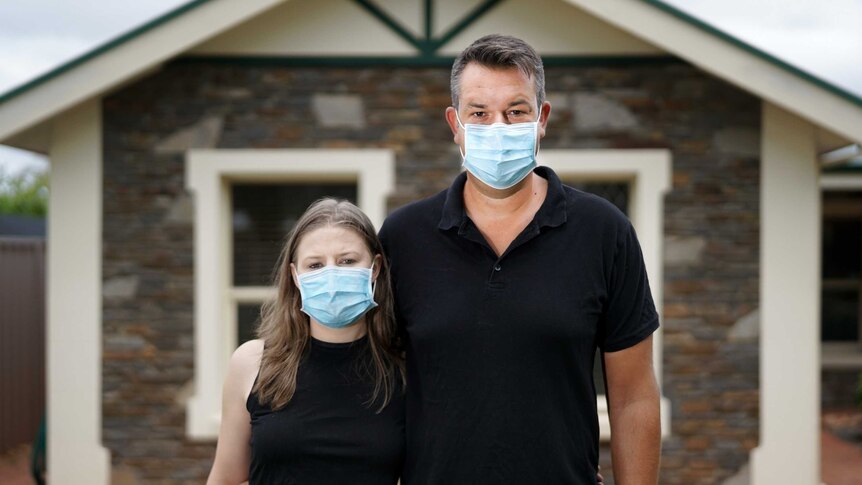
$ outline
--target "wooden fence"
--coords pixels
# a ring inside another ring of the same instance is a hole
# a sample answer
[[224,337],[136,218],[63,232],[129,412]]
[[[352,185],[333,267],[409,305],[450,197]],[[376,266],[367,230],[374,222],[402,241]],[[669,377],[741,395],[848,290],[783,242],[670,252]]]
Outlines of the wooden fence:
[[37,433],[45,408],[45,240],[40,238],[22,238],[0,237],[0,454],[23,443],[32,443]]

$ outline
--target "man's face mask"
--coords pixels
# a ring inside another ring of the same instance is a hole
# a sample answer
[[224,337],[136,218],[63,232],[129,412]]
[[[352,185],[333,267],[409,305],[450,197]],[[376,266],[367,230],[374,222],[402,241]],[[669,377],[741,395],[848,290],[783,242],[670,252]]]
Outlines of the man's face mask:
[[488,186],[501,190],[510,188],[525,178],[537,165],[536,161],[538,130],[538,121],[511,124],[495,123],[490,125],[476,124],[463,125],[456,112],[459,125],[464,131],[465,143],[462,155],[464,168]]

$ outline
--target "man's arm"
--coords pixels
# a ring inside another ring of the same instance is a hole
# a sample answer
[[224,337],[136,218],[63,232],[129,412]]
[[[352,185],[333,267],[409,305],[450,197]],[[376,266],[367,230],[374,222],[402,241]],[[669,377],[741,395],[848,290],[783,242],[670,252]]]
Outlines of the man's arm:
[[652,335],[639,343],[621,351],[605,353],[605,365],[609,406],[609,415],[612,433],[611,446],[614,481],[620,485],[655,485],[658,481],[661,443],[660,418],[660,395],[654,373],[652,361]]

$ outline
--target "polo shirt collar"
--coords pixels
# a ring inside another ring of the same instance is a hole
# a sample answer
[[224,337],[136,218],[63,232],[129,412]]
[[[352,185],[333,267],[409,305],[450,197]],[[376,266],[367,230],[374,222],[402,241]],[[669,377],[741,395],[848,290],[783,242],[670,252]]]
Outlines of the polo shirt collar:
[[[553,170],[545,166],[539,166],[534,169],[535,173],[548,181],[548,188],[544,202],[537,212],[533,222],[540,227],[556,227],[566,222],[567,216],[567,204],[562,182]],[[459,227],[466,221],[467,217],[463,199],[463,193],[467,178],[466,172],[461,172],[455,179],[447,192],[438,228],[444,230]]]

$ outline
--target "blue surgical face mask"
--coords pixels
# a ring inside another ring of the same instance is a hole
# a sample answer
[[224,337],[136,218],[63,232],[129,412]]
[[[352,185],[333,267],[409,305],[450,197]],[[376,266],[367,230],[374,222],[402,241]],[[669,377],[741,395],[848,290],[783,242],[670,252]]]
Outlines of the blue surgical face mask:
[[302,311],[321,324],[333,328],[341,328],[346,327],[354,323],[369,310],[377,306],[373,299],[372,273],[374,268],[365,268],[327,266],[321,269],[297,275],[302,302]]
[[525,178],[536,166],[538,121],[512,124],[496,123],[490,125],[476,124],[463,125],[456,113],[459,124],[464,131],[465,143],[462,155],[464,167],[472,174],[488,186],[501,190],[510,188]]

